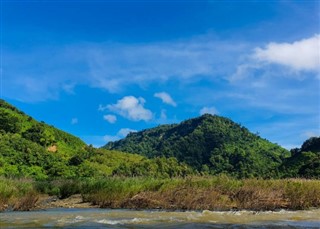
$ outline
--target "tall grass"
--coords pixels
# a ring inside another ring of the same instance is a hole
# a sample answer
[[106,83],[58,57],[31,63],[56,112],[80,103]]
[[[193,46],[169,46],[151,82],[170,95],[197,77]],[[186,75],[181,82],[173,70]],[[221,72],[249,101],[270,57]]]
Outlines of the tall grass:
[[163,179],[145,178],[108,178],[101,180],[90,180],[83,183],[82,190],[82,194],[84,201],[88,201],[93,203],[102,207],[107,207],[116,208],[123,207],[125,201],[131,198],[137,194],[143,192],[156,192],[163,188],[168,188],[176,183],[172,180]]
[[276,180],[249,179],[239,180],[222,175],[213,177],[191,177],[184,179],[180,178],[168,179],[138,178],[110,178],[102,180],[93,180],[85,183],[82,192],[85,201],[88,201],[101,207],[116,208],[122,207],[137,208],[151,208],[174,209],[199,210],[207,209],[214,210],[246,209],[257,210],[294,209],[306,209],[312,207],[320,207],[320,180],[304,180],[298,179]]
[[26,210],[34,206],[35,202],[36,202],[38,197],[38,193],[34,190],[33,184],[31,180],[22,179],[14,180],[4,178],[0,177],[0,211],[7,209],[20,210]]
[[304,209],[314,207],[320,207],[320,180],[310,180],[300,179],[296,179],[294,180],[288,180],[283,184],[284,188],[284,196],[287,200],[288,204],[287,207],[293,209]]
[[60,199],[67,198],[74,194],[81,194],[84,202],[89,202],[103,208],[133,208],[144,209],[148,208],[171,209],[194,210],[202,210],[206,209],[213,210],[245,209],[256,210],[295,209],[320,208],[320,180],[286,179],[271,179],[267,180],[259,179],[249,179],[239,180],[231,178],[227,176],[221,175],[222,176],[194,177],[165,179],[145,177],[134,178],[112,177],[102,179],[62,180],[56,180],[36,182],[31,180],[11,180],[0,177],[0,209],[4,209],[11,205],[13,209],[20,210],[24,210],[31,209],[36,203],[39,193],[58,196]]

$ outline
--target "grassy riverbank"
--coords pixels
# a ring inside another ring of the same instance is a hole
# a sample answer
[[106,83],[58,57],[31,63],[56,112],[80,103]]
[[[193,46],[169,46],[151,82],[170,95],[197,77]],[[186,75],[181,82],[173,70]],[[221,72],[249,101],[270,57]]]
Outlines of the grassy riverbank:
[[[320,180],[286,179],[275,180],[249,179],[236,180],[225,176],[217,176],[215,177],[196,177],[165,179],[145,178],[122,178],[118,177],[101,179],[63,180],[41,181],[26,180],[22,179],[16,180],[12,180],[5,178],[0,178],[0,209],[25,210],[30,210],[39,205],[39,198],[44,194],[66,200],[71,196],[77,194],[81,195],[83,201],[104,208],[123,208],[146,209],[154,208],[176,210],[174,209],[187,210],[216,210],[247,209],[254,210],[297,209],[320,208]],[[56,200],[52,198],[46,202]]]

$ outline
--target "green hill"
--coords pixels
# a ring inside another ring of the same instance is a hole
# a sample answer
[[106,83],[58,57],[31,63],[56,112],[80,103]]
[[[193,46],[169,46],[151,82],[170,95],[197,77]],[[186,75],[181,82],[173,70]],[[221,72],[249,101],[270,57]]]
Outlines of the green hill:
[[150,160],[142,156],[115,151],[96,149],[87,145],[79,138],[44,123],[37,121],[3,100],[0,100],[0,176],[13,177],[27,177],[39,179],[43,179],[59,177],[64,178],[99,177],[114,176],[154,176],[159,177],[182,176],[193,173],[192,169],[186,165],[178,162],[175,158],[158,158]]
[[31,117],[25,114],[3,100],[0,100],[0,130],[4,133],[18,134],[25,139],[31,141],[49,149],[51,151],[62,153],[67,155],[71,155],[75,153],[86,145],[81,139],[65,132],[41,122],[36,121]]
[[286,177],[296,177],[311,178],[315,178],[320,179],[320,137],[311,137],[303,143],[300,149],[298,148],[291,150],[292,156],[284,161],[283,165],[281,169],[283,170]]
[[184,176],[197,173],[206,174],[227,174],[238,178],[249,177],[295,177],[320,178],[320,137],[312,137],[304,143],[300,149],[294,149],[290,152],[250,132],[244,127],[226,118],[206,114],[200,117],[184,121],[179,124],[163,125],[135,133],[131,133],[124,139],[109,143],[102,149],[97,149],[91,146],[87,146],[81,139],[49,125],[37,121],[3,100],[0,100],[0,176],[13,177],[27,177],[39,179],[55,178],[59,177],[64,178],[98,177],[117,176],[142,176],[165,177]]
[[280,172],[278,169],[284,159],[290,155],[288,151],[256,135],[251,133],[244,127],[226,118],[213,115],[205,114],[203,116],[185,121],[179,124],[169,125],[162,125],[158,127],[134,133],[130,133],[126,138],[115,142],[108,143],[104,148],[120,150],[125,152],[141,154],[150,158],[161,156],[177,158],[179,162],[184,162],[203,173],[218,174],[223,173],[230,174],[237,177],[273,177],[280,176]]

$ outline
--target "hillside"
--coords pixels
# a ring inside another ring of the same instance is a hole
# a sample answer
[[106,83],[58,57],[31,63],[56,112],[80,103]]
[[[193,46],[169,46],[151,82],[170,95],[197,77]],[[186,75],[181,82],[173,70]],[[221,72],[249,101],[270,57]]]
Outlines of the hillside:
[[[107,145],[110,149],[98,149],[87,145],[77,137],[35,120],[4,101],[0,99],[0,210],[29,210],[35,208],[41,201],[41,209],[51,206],[58,207],[74,207],[74,194],[78,194],[77,202],[87,202],[100,207],[117,208],[153,208],[194,210],[213,209],[245,209],[260,210],[284,208],[293,209],[304,209],[310,207],[319,207],[319,181],[292,179],[287,180],[237,179],[233,178],[262,177],[287,177],[320,178],[320,151],[320,137],[314,137],[305,141],[301,148],[291,150],[292,156],[286,157],[291,153],[251,133],[245,128],[223,117],[207,115],[185,121],[179,124],[165,125],[135,133],[129,134],[127,138]],[[71,202],[57,201],[52,195],[62,199],[70,197]],[[114,148],[141,153],[142,155],[122,152]],[[197,175],[223,174],[219,176],[197,176]]]
[[292,156],[285,160],[281,169],[283,170],[286,177],[296,177],[313,178],[320,179],[320,137],[311,137],[302,144],[301,148],[291,149]]
[[2,132],[21,135],[24,139],[29,140],[42,146],[47,148],[52,151],[56,152],[57,151],[67,154],[72,154],[85,146],[85,143],[77,137],[74,136],[63,131],[48,125],[43,122],[39,122],[34,119],[3,100],[0,100],[0,129]]
[[118,175],[119,176],[144,176],[148,175],[158,177],[182,176],[193,173],[192,169],[184,164],[178,163],[175,158],[158,158],[151,160],[142,156],[125,153],[117,151],[98,149],[88,146],[79,138],[44,123],[37,121],[3,100],[0,100],[0,176],[11,177],[26,177],[40,179],[54,178],[56,177],[65,178],[102,177]]
[[164,177],[185,176],[191,174],[227,174],[238,178],[255,177],[293,177],[320,178],[320,138],[314,137],[307,140],[300,149],[294,149],[290,152],[250,132],[244,127],[226,118],[206,114],[200,117],[184,121],[179,124],[165,125],[135,133],[130,133],[126,138],[119,141],[109,143],[102,150],[86,145],[81,139],[42,122],[37,121],[3,100],[0,100],[0,176],[11,177],[26,177],[38,179],[57,178],[107,177],[112,176],[141,176]]
[[284,159],[290,155],[288,151],[250,132],[244,127],[226,118],[213,115],[205,114],[203,116],[185,121],[179,124],[169,125],[162,125],[158,127],[134,133],[130,133],[126,138],[115,142],[108,143],[104,148],[120,150],[125,152],[136,153],[152,158],[160,156],[171,157],[177,158],[179,162],[184,162],[203,173],[218,174],[224,173],[239,177],[273,177],[280,176],[279,167]]

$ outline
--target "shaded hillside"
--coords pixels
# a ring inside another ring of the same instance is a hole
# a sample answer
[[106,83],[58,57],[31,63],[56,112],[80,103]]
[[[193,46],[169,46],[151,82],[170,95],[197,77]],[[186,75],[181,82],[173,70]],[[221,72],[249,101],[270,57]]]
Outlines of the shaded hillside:
[[160,177],[183,176],[193,173],[192,169],[186,165],[180,163],[174,158],[158,158],[151,160],[142,156],[124,153],[117,151],[98,149],[88,146],[80,139],[72,135],[41,122],[36,121],[31,117],[4,101],[0,99],[0,176],[13,177],[27,177],[39,179],[44,179],[56,177],[67,178],[95,177],[118,176],[151,176]]
[[284,161],[282,168],[285,177],[296,177],[311,178],[315,178],[320,179],[320,137],[311,137],[303,143],[300,149],[298,148],[291,150],[292,156]]
[[184,162],[204,173],[218,174],[223,173],[230,174],[237,177],[275,177],[280,175],[278,169],[284,159],[290,155],[288,151],[256,135],[251,133],[244,127],[235,123],[229,119],[222,117],[205,114],[203,116],[185,121],[177,125],[164,125],[154,128],[134,133],[130,133],[126,138],[115,142],[108,143],[104,148],[109,149],[114,149],[144,155],[150,158],[161,156],[170,157],[176,157],[180,162]]

